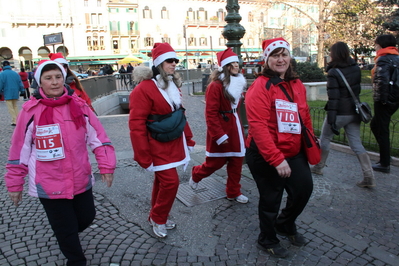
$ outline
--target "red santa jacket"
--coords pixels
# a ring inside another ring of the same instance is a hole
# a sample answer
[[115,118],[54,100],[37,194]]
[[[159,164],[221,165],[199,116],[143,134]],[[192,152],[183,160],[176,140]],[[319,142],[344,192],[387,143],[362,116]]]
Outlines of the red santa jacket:
[[30,84],[29,86],[28,75],[28,73],[26,72],[20,72],[18,73],[20,77],[23,84],[24,88],[29,88]]
[[129,116],[129,124],[131,141],[134,153],[134,159],[143,168],[153,171],[160,171],[176,167],[188,163],[190,159],[188,147],[192,147],[196,144],[192,139],[192,132],[187,122],[182,137],[168,142],[160,142],[152,138],[146,126],[149,114],[156,115],[154,114],[162,115],[167,114],[173,111],[171,105],[165,97],[165,92],[158,88],[155,80],[144,80],[137,85],[130,95],[129,102],[130,113]]
[[[245,146],[244,135],[238,112],[238,108],[233,108],[237,105],[233,105],[224,95],[223,91],[224,89],[221,81],[214,81],[208,85],[206,92],[206,102],[205,115],[207,127],[206,144],[206,155],[209,157],[241,157],[245,156]],[[220,144],[227,139],[228,143],[224,144]],[[225,112],[226,111],[234,111],[232,112]]]
[[278,99],[289,101],[279,86],[281,84],[291,96],[298,107],[299,113],[306,127],[313,131],[312,123],[306,98],[306,89],[299,79],[286,82],[278,78],[271,79],[260,75],[254,82],[248,90],[245,97],[246,111],[249,127],[248,135],[245,146],[249,147],[253,138],[260,153],[269,164],[275,167],[279,165],[285,158],[293,157],[299,153],[301,148],[301,134],[281,133],[278,130],[277,118],[275,101]]

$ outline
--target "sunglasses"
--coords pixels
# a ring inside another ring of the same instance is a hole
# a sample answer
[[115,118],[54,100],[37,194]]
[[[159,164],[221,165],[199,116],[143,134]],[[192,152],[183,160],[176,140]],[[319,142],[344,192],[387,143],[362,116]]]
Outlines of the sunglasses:
[[179,59],[166,59],[165,62],[170,63],[176,62],[174,63],[178,64],[179,63]]

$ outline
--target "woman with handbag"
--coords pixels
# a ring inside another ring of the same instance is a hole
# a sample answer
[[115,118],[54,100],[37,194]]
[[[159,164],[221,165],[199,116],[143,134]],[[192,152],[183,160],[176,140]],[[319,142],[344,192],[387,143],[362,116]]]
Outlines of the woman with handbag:
[[[288,250],[280,245],[280,241],[277,235],[287,236],[292,245],[301,246],[306,244],[305,238],[298,232],[295,221],[307,204],[313,190],[313,182],[307,158],[304,151],[302,136],[302,123],[313,134],[312,124],[308,105],[306,99],[306,88],[293,71],[291,65],[290,44],[281,37],[263,41],[262,45],[265,64],[261,73],[247,91],[245,99],[249,130],[246,142],[247,149],[246,154],[246,161],[259,190],[259,207],[260,233],[258,239],[258,247],[264,250],[274,257],[285,257],[289,255]],[[279,212],[284,190],[288,193],[286,206]]]
[[23,96],[25,101],[27,101],[30,97],[30,92],[29,90],[30,84],[28,80],[28,73],[24,71],[26,70],[23,68],[20,69],[22,70],[18,73],[20,77],[24,87],[25,91],[25,92],[21,94],[24,94],[19,96]]
[[391,158],[390,153],[390,134],[389,127],[392,115],[399,109],[399,94],[398,77],[392,76],[398,72],[393,70],[399,67],[399,55],[396,38],[391,34],[387,34],[378,36],[375,41],[375,47],[376,53],[375,62],[376,62],[375,66],[372,70],[373,86],[374,112],[374,116],[371,122],[370,127],[376,139],[379,146],[379,150],[380,158],[379,162],[372,166],[373,170],[385,173],[390,173],[390,162]]
[[[168,218],[178,190],[179,184],[179,179],[176,167],[182,165],[186,168],[190,160],[189,151],[193,149],[195,143],[192,139],[193,135],[187,122],[182,131],[177,137],[165,142],[163,139],[157,139],[157,135],[150,131],[149,122],[153,121],[158,117],[171,114],[174,110],[180,110],[182,106],[182,98],[180,89],[182,82],[179,74],[175,72],[176,65],[179,61],[175,52],[171,46],[167,43],[155,43],[152,52],[153,61],[152,74],[152,78],[148,79],[146,72],[136,70],[134,73],[135,80],[141,81],[135,88],[130,95],[130,107],[129,124],[131,141],[134,153],[134,159],[143,168],[149,171],[155,172],[155,175],[152,192],[151,208],[148,220],[152,226],[154,234],[159,237],[163,238],[167,236],[167,230],[175,228],[176,224]],[[138,77],[139,72],[147,77]],[[177,132],[172,132],[175,136]]]
[[[361,89],[360,85],[361,79],[361,72],[359,67],[355,61],[350,56],[350,52],[346,43],[342,42],[337,42],[331,46],[330,51],[331,60],[327,67],[327,87],[328,101],[325,107],[328,115],[324,121],[320,138],[322,153],[321,161],[311,169],[312,172],[319,175],[323,174],[322,170],[325,166],[329,154],[330,144],[334,134],[338,135],[341,128],[344,128],[350,147],[357,157],[363,172],[363,180],[357,183],[357,186],[368,188],[375,186],[375,180],[371,165],[370,159],[365,149],[362,144],[360,136],[360,127],[361,121],[359,115],[356,111],[355,101],[352,96],[346,85],[347,82],[358,102]],[[338,70],[343,74],[342,78]]]
[[238,56],[233,52],[231,48],[228,48],[221,52],[217,53],[219,68],[213,72],[210,78],[210,82],[206,90],[206,101],[205,114],[207,127],[206,146],[206,156],[205,163],[192,167],[192,175],[189,182],[190,187],[194,190],[198,188],[198,184],[202,179],[207,177],[219,169],[227,163],[227,173],[226,194],[228,200],[233,200],[244,204],[248,202],[248,198],[241,193],[241,187],[240,183],[243,159],[245,155],[244,132],[238,114],[238,109],[242,96],[243,91],[246,86],[246,80],[240,72]]

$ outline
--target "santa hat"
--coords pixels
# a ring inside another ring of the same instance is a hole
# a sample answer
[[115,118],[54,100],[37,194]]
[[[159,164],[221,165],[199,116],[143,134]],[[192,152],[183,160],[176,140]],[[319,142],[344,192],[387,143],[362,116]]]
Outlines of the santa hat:
[[216,54],[218,62],[219,68],[219,72],[221,72],[223,67],[228,64],[234,62],[239,62],[239,59],[237,55],[233,51],[230,47],[225,50]]
[[290,46],[288,42],[284,39],[282,37],[278,37],[280,38],[277,38],[266,40],[263,41],[262,45],[264,60],[266,63],[269,56],[272,52],[273,51],[278,48],[284,48],[288,50],[290,53]]
[[161,63],[167,59],[173,59],[177,58],[176,52],[174,50],[170,45],[169,43],[155,43],[153,48],[152,51],[152,55],[154,66],[156,67],[161,64]]
[[50,60],[57,62],[61,64],[65,64],[69,65],[68,61],[65,59],[62,53],[50,53],[49,56]]
[[44,66],[51,64],[54,64],[58,66],[58,67],[61,71],[63,75],[65,81],[67,75],[65,70],[63,66],[59,63],[55,61],[49,60],[42,60],[38,62],[40,63],[39,64],[34,74],[34,77],[38,85],[41,86],[40,81],[40,79]]

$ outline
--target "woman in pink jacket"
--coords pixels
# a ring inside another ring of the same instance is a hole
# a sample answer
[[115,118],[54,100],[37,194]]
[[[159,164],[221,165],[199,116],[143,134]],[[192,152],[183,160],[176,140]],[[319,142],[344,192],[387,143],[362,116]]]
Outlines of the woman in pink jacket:
[[61,250],[67,259],[67,265],[86,265],[86,260],[77,234],[87,228],[92,222],[95,216],[95,210],[92,189],[94,182],[88,155],[87,144],[91,149],[97,160],[103,182],[107,183],[108,187],[112,185],[114,171],[116,164],[116,159],[114,149],[98,119],[82,99],[76,96],[72,90],[64,86],[66,73],[63,67],[55,61],[42,61],[35,73],[35,78],[38,83],[39,87],[31,99],[23,105],[12,139],[5,178],[9,195],[15,206],[19,205],[22,199],[22,193],[25,176],[29,174],[29,187],[28,192],[31,196],[38,197],[44,208]]

